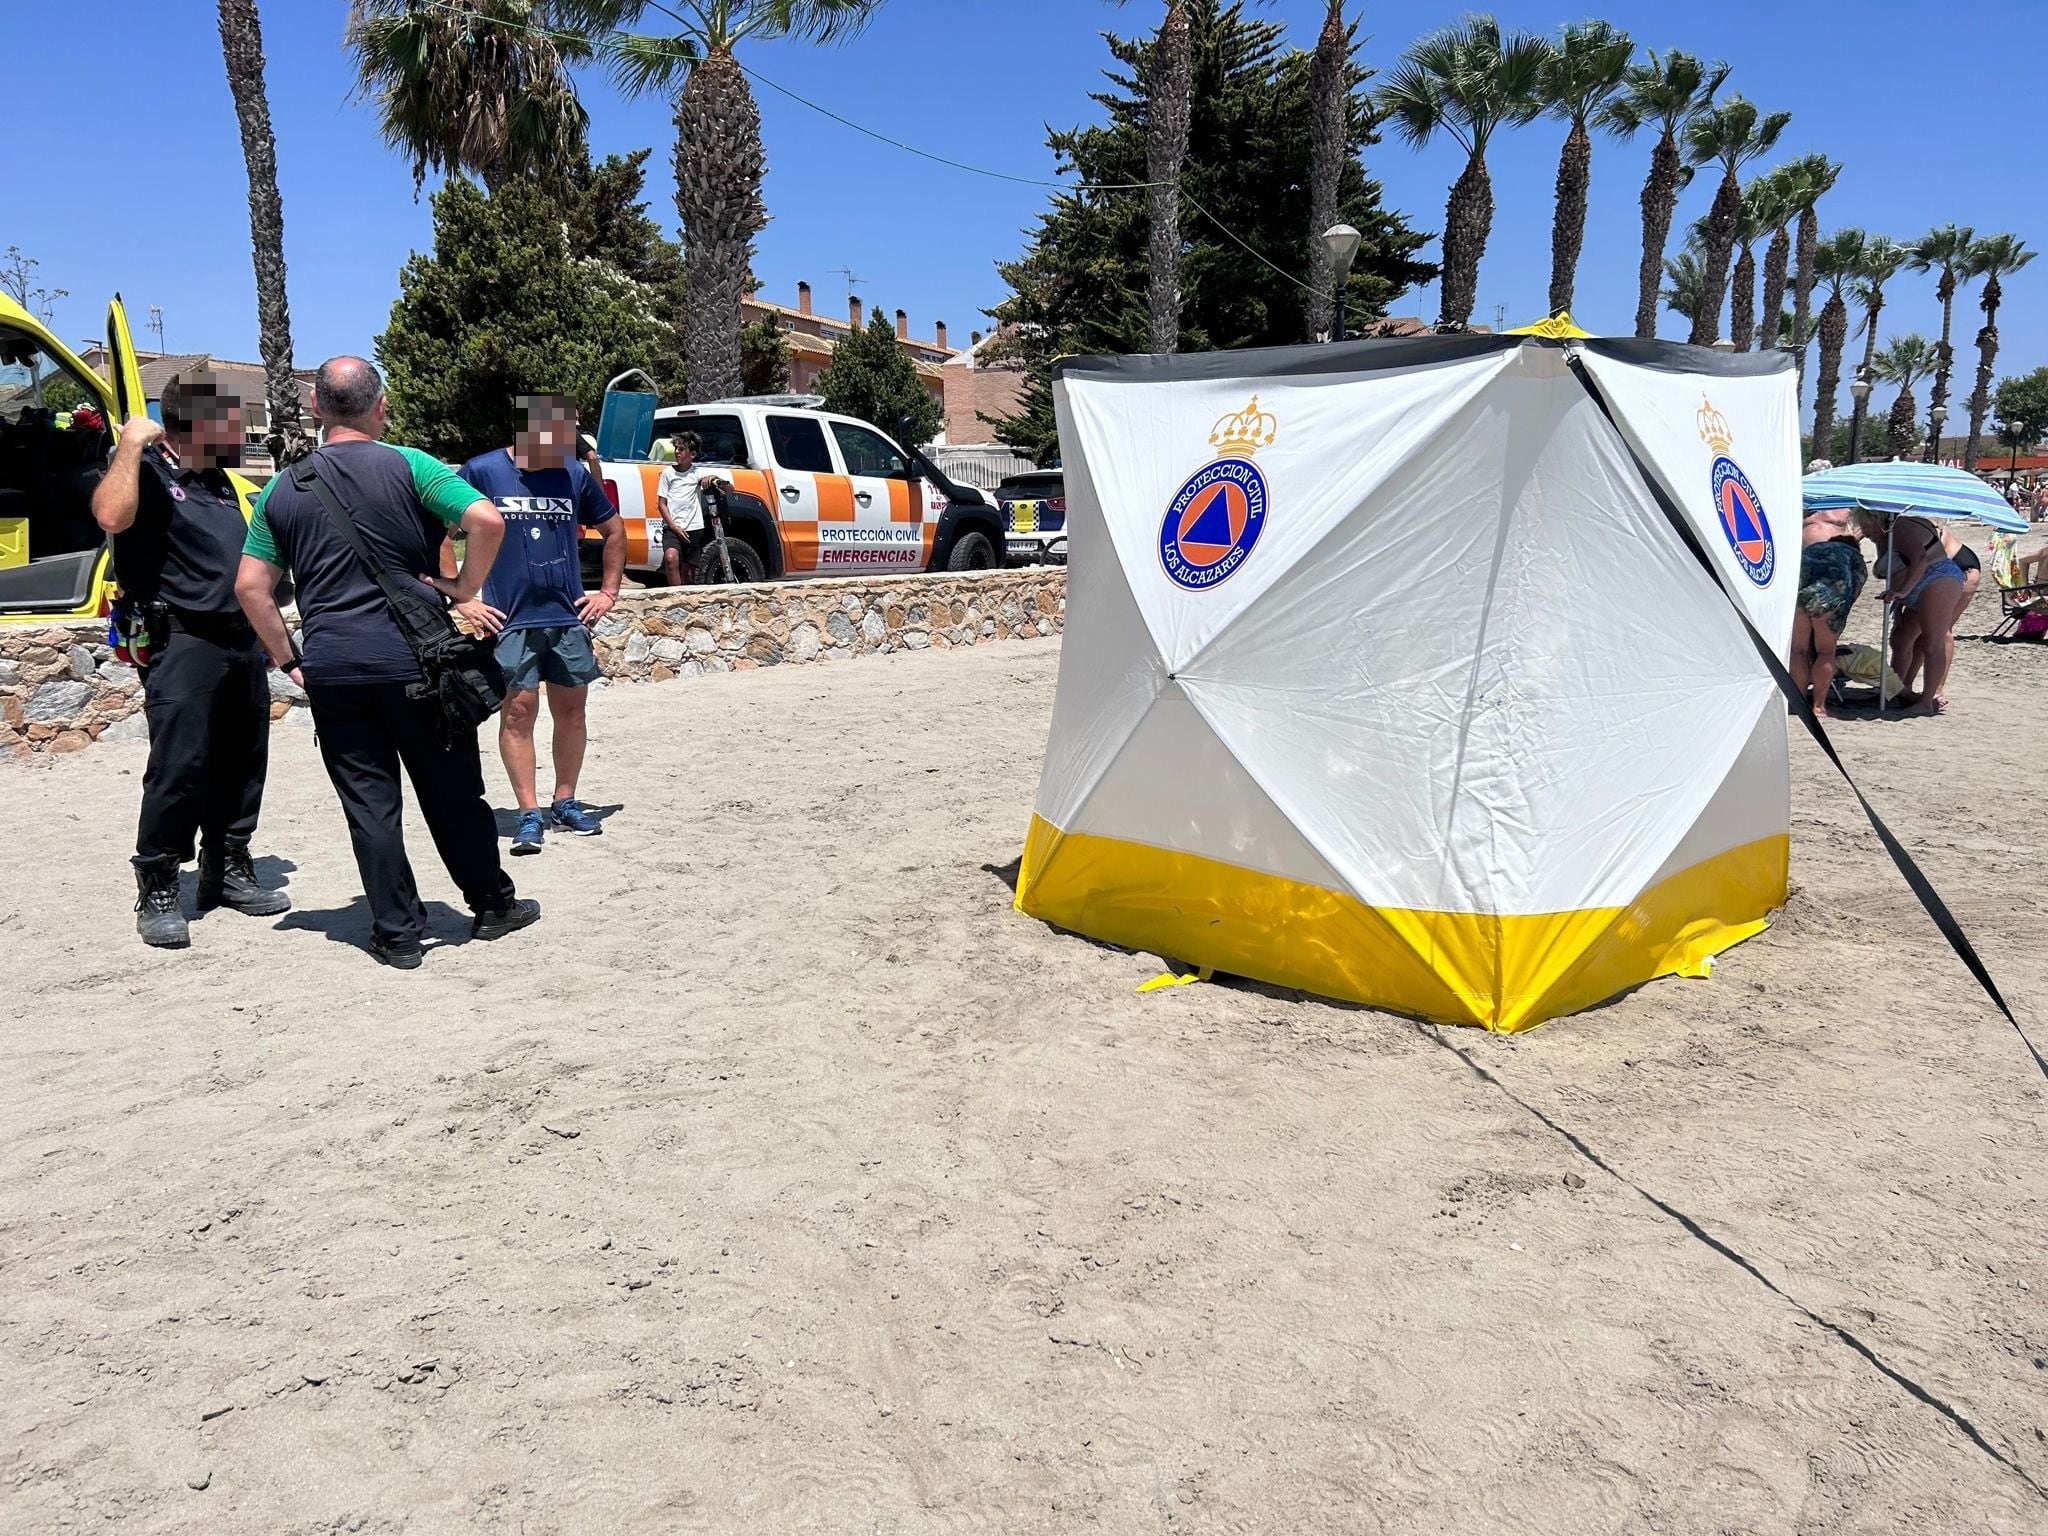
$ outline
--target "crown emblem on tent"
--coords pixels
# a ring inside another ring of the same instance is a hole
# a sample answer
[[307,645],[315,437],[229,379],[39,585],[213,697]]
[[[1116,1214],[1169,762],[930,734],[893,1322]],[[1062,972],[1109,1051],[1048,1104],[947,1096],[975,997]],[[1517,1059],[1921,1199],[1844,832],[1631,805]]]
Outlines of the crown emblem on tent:
[[1251,454],[1259,447],[1275,442],[1277,422],[1273,414],[1260,411],[1257,397],[1253,396],[1245,410],[1220,418],[1215,424],[1209,437],[1210,443],[1225,454]]
[[1704,398],[1696,417],[1701,438],[1717,453],[1725,454],[1732,445],[1732,435],[1725,417]]

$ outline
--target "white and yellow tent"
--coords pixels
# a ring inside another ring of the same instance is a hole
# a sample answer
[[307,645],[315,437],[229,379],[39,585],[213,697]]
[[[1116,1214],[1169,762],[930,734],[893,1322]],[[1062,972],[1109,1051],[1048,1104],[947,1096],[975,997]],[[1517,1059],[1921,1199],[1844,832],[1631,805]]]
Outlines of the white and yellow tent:
[[[1068,360],[1056,372],[1071,544],[1066,632],[1052,730],[1019,880],[1018,910],[1081,933],[1223,971],[1446,1021],[1517,1031],[1665,974],[1704,975],[1713,955],[1762,929],[1787,892],[1789,797],[1785,705],[1737,610],[1782,654],[1788,645],[1801,551],[1796,384],[1787,354],[1726,355],[1669,344],[1532,335],[1402,339],[1212,355]],[[1654,499],[1646,475],[1657,479],[1717,566],[1710,577]]]

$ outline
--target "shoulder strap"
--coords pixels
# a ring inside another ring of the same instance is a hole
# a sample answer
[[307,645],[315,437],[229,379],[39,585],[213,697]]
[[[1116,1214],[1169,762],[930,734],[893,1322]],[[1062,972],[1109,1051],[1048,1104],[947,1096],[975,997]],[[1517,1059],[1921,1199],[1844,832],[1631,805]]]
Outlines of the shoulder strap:
[[296,488],[314,495],[328,515],[332,523],[353,551],[365,571],[379,587],[388,601],[397,602],[400,590],[389,574],[379,564],[360,532],[344,501],[318,472],[320,455],[317,451],[296,463],[289,472]]

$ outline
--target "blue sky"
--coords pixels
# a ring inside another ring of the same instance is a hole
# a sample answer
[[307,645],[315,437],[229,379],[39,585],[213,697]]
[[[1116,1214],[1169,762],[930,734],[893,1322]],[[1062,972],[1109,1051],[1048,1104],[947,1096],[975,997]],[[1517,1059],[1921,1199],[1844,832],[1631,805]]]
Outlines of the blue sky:
[[[95,0],[88,25],[74,5],[8,5],[10,139],[0,237],[41,260],[40,280],[70,290],[55,318],[67,340],[96,333],[107,294],[123,291],[140,330],[149,305],[161,306],[168,348],[254,358],[256,327],[242,159],[210,0]],[[1988,65],[2048,57],[2048,4],[1956,0],[1938,9],[1892,0],[1722,0],[1710,6],[1615,0],[1596,9],[1647,45],[1685,48],[1732,62],[1731,85],[1766,107],[1793,110],[1783,156],[1821,149],[1847,165],[1823,217],[1909,237],[1950,219],[2048,244],[2025,163],[2040,141],[2038,94],[2020,71],[1996,76]],[[768,78],[891,136],[1012,175],[1049,175],[1043,128],[1089,120],[1106,55],[1098,31],[1151,25],[1153,0],[1115,9],[1097,0],[889,0],[861,39],[833,49],[770,43],[743,56]],[[920,336],[939,318],[962,340],[1003,293],[993,263],[1015,253],[1045,193],[938,167],[869,141],[762,87],[770,215],[756,262],[766,296],[791,303],[798,278],[813,282],[821,309],[843,306],[849,267],[868,302],[907,309]],[[368,347],[385,322],[405,255],[431,240],[427,201],[414,199],[406,164],[378,141],[369,108],[353,101],[341,40],[347,0],[263,0],[299,360]],[[1475,318],[1489,322],[1499,304],[1516,324],[1540,314],[1547,289],[1551,190],[1563,126],[1546,122],[1501,136],[1490,158],[1498,207]],[[1631,328],[1646,144],[1599,140],[1595,150],[1592,216],[1579,281],[1580,319],[1596,332]],[[673,227],[669,113],[659,102],[624,100],[595,74],[581,83],[598,153],[653,145],[649,197],[655,216]],[[1420,153],[1390,141],[1373,150],[1367,167],[1417,227],[1436,230],[1460,156],[1449,142]],[[2048,362],[2048,259],[2007,283],[2001,375]],[[1413,37],[1457,15],[1457,6],[1371,0],[1365,58],[1384,69]],[[1886,330],[1939,326],[1931,282],[1904,276],[1892,286]],[[1505,23],[1546,30],[1583,13],[1565,0],[1509,0],[1495,7]],[[1262,9],[1312,45],[1322,0],[1275,0]],[[1956,341],[1968,360],[1978,317],[1974,304],[1959,310]],[[1704,211],[1712,186],[1702,177],[1680,209],[1680,225]],[[1435,316],[1433,287],[1396,307]]]

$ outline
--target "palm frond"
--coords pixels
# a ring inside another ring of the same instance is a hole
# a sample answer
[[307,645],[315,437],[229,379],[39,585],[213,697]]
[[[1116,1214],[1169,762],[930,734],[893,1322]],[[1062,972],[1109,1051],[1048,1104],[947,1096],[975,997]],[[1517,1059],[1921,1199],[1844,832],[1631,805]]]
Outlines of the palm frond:
[[1635,52],[1633,39],[1609,23],[1595,20],[1565,26],[1543,65],[1540,90],[1546,114],[1584,128],[1596,123],[1612,97],[1624,88]]
[[766,39],[791,38],[820,43],[834,43],[848,40],[863,30],[879,7],[881,0],[745,0],[733,8],[739,15],[732,25],[732,43],[750,35]]
[[1709,106],[1730,72],[1730,65],[1717,61],[1708,63],[1678,49],[1661,54],[1652,48],[1644,61],[1631,66],[1625,74],[1623,91],[1603,108],[1600,125],[1624,139],[1652,124],[1676,137],[1691,119]]
[[678,88],[701,58],[701,50],[693,39],[682,36],[663,37],[621,31],[606,38],[602,50],[608,73],[616,86],[626,95],[667,94]]

